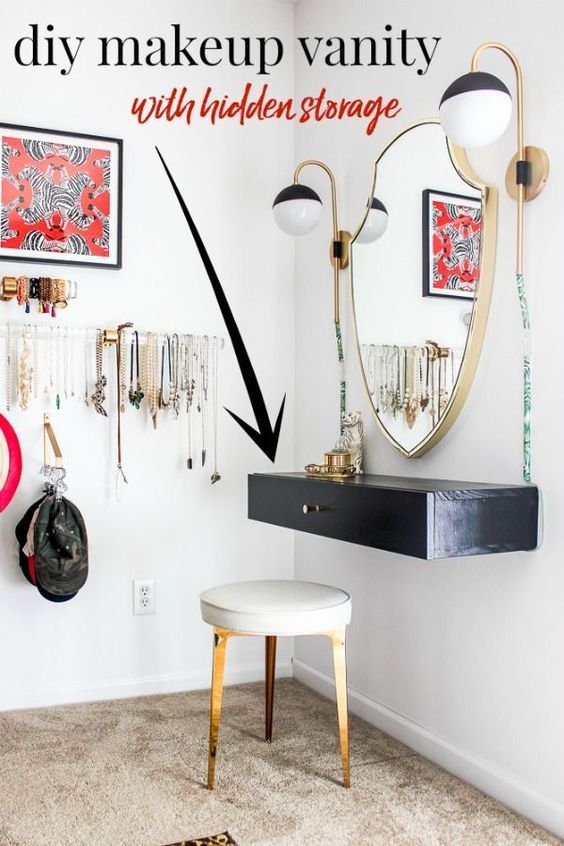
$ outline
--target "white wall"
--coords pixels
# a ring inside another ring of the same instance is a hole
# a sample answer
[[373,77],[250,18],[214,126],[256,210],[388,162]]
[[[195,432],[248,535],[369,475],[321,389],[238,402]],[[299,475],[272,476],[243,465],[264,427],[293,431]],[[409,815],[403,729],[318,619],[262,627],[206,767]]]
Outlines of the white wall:
[[[170,23],[181,22],[187,35],[279,35],[286,43],[288,58],[268,79],[274,94],[282,97],[293,88],[292,7],[274,1],[262,3],[259,15],[252,0],[184,4],[167,0],[154,5],[104,0],[94,5],[66,3],[51,8],[36,0],[11,6],[0,31],[0,69],[3,79],[1,121],[124,138],[123,270],[60,268],[60,274],[78,279],[79,297],[56,322],[106,327],[131,319],[142,329],[180,330],[225,335],[225,329],[207,278],[153,148],[157,143],[174,173],[211,254],[253,359],[271,415],[276,415],[284,392],[289,395],[277,460],[282,467],[293,464],[293,358],[292,247],[274,231],[269,212],[272,199],[294,162],[292,124],[265,121],[242,127],[225,122],[213,128],[203,122],[137,125],[128,113],[134,96],[166,93],[172,86],[186,84],[198,96],[212,83],[219,96],[240,94],[246,82],[258,80],[250,68],[96,68],[96,36],[113,35],[148,37],[166,33]],[[90,578],[77,598],[63,607],[46,602],[24,580],[18,568],[12,529],[41,488],[43,405],[8,414],[21,439],[25,463],[23,479],[14,501],[0,518],[0,709],[208,685],[210,676],[211,634],[199,616],[198,593],[214,583],[264,576],[292,576],[292,535],[272,537],[265,528],[246,520],[246,474],[251,471],[273,467],[224,411],[220,419],[220,484],[210,486],[211,467],[189,474],[185,468],[185,425],[169,421],[154,433],[147,416],[125,414],[125,464],[130,482],[118,505],[114,499],[115,461],[115,418],[109,423],[84,406],[65,403],[52,419],[64,453],[70,486],[68,495],[82,508],[90,535]],[[32,22],[55,25],[55,34],[88,37],[71,74],[63,78],[54,68],[17,68],[12,47]],[[246,392],[229,343],[222,357],[220,402],[253,423]],[[232,644],[227,667],[231,681],[262,677],[263,646],[257,639]],[[157,614],[153,617],[132,616],[132,578],[156,578]],[[7,276],[33,269],[28,266],[2,261],[0,271]],[[15,304],[3,305],[0,320],[24,318]],[[290,642],[281,646],[281,670],[289,672]]]
[[[436,113],[439,97],[450,81],[467,70],[473,48],[485,40],[506,40],[522,60],[525,74],[528,142],[544,146],[552,159],[551,179],[542,197],[527,209],[526,256],[534,326],[534,374],[533,473],[544,494],[545,539],[536,553],[475,557],[429,563],[305,535],[296,535],[296,576],[339,585],[350,591],[354,602],[348,654],[352,707],[377,724],[546,825],[564,835],[564,570],[562,566],[564,441],[560,433],[563,408],[557,362],[563,325],[558,268],[564,185],[561,154],[564,118],[554,104],[564,81],[561,60],[562,9],[556,0],[542,3],[542,14],[532,15],[524,2],[478,0],[470,9],[454,11],[444,0],[423,4],[407,0],[381,0],[377,3],[303,0],[297,7],[296,31],[302,35],[382,35],[384,24],[408,28],[412,35],[443,36],[434,61],[425,77],[403,68],[308,69],[297,57],[297,95],[314,92],[323,84],[337,97],[399,96],[404,111],[369,138],[355,121],[301,126],[297,134],[297,159],[320,157],[336,171],[340,191],[341,227],[354,228],[366,201],[373,158],[404,122]],[[521,415],[520,318],[514,280],[515,206],[501,189],[496,281],[484,352],[471,395],[455,429],[426,457],[408,463],[383,441],[371,420],[347,330],[349,408],[363,410],[367,432],[366,459],[369,472],[500,482],[521,481]],[[296,466],[318,460],[335,439],[338,403],[331,315],[331,271],[326,259],[330,219],[299,244],[297,255],[296,325]],[[306,637],[296,644],[296,674],[325,691],[332,670],[326,644]],[[514,133],[508,133],[496,146],[471,157],[479,175],[503,188],[505,166],[514,151]],[[484,57],[482,66],[512,82],[510,65],[493,55]],[[324,176],[312,171],[307,180],[327,198]]]

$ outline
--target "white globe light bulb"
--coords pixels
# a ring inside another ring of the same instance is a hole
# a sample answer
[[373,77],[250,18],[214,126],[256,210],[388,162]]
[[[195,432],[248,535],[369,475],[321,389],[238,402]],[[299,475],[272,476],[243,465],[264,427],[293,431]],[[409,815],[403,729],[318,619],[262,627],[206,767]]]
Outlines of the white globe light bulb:
[[296,236],[304,235],[312,231],[320,220],[322,211],[322,203],[320,198],[314,190],[302,184],[296,183],[282,190],[276,197],[273,204],[273,214],[278,227],[288,234]]
[[364,224],[356,237],[356,242],[363,244],[371,243],[379,239],[384,233],[388,224],[388,213],[386,208],[382,202],[375,197],[372,197]]
[[492,74],[475,71],[464,75],[453,82],[446,90],[441,100],[439,110],[442,126],[447,137],[455,143],[466,148],[487,146],[502,136],[509,124],[512,112],[512,102],[510,93],[504,83]]

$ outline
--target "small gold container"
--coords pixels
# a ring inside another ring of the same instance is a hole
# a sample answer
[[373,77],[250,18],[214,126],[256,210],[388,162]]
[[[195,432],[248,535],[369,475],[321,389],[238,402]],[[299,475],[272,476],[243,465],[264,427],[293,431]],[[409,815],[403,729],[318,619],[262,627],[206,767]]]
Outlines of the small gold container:
[[324,461],[323,465],[309,464],[304,468],[307,475],[312,476],[338,479],[348,477],[354,475],[355,471],[355,467],[351,463],[351,456],[350,452],[343,450],[332,450],[324,453]]
[[329,468],[329,472],[339,471],[351,465],[351,456],[350,452],[343,450],[332,450],[325,453],[325,465]]

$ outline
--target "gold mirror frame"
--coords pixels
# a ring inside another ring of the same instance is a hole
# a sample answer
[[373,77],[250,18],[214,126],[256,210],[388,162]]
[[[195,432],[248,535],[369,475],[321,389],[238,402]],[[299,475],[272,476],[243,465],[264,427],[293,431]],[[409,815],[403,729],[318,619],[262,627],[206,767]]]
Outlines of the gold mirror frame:
[[[444,137],[453,166],[461,178],[481,193],[483,213],[482,246],[480,259],[479,288],[473,305],[471,319],[459,374],[443,415],[426,437],[414,449],[406,450],[387,430],[377,414],[371,399],[362,361],[356,315],[353,274],[354,256],[353,244],[364,224],[369,210],[369,205],[359,226],[352,236],[350,244],[349,281],[352,314],[358,362],[370,408],[383,435],[405,458],[420,458],[431,449],[446,435],[457,419],[466,401],[475,376],[484,340],[493,286],[497,224],[497,189],[481,182],[471,167],[464,149]],[[391,146],[409,131],[423,125],[440,123],[439,118],[426,118],[410,123],[385,146],[374,162],[374,173],[370,198],[376,193],[378,164]]]

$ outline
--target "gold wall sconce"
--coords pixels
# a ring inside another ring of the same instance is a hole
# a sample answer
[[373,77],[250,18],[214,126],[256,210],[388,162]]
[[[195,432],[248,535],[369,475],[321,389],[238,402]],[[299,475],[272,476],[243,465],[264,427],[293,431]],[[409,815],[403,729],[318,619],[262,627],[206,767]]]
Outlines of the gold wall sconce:
[[[339,271],[347,268],[349,263],[349,245],[352,237],[350,232],[339,228],[336,180],[332,171],[324,162],[317,160],[304,160],[295,168],[293,184],[279,192],[273,203],[273,213],[277,224],[286,233],[295,236],[306,235],[318,225],[322,211],[322,200],[312,188],[299,182],[299,178],[303,169],[309,166],[319,167],[329,178],[331,193],[332,221],[333,236],[330,247],[330,261],[333,267],[334,291],[334,324],[340,324],[340,296]],[[366,242],[379,238],[383,233],[387,225],[387,211],[384,204],[372,197],[364,235]]]
[[534,200],[542,191],[549,176],[549,160],[545,150],[524,144],[524,102],[522,69],[515,54],[503,44],[491,41],[480,45],[472,55],[470,72],[455,80],[446,90],[441,100],[439,109],[442,125],[447,137],[464,148],[487,146],[497,140],[508,127],[512,112],[512,99],[508,88],[497,76],[478,70],[478,60],[487,49],[498,50],[508,58],[512,65],[516,76],[517,136],[517,151],[508,166],[505,181],[507,192],[517,203],[516,272],[516,281],[521,311],[523,335],[523,389],[524,393],[523,444],[523,479],[531,482],[531,448],[530,425],[531,399],[531,370],[530,317],[524,279],[523,238],[525,203]]
[[[273,212],[276,223],[286,233],[295,236],[305,235],[312,231],[319,222],[322,212],[322,200],[312,188],[299,182],[299,178],[303,169],[310,166],[319,167],[328,177],[330,182],[333,236],[331,241],[329,258],[333,268],[333,319],[335,326],[338,362],[341,370],[340,383],[340,430],[342,434],[342,417],[346,410],[346,384],[344,374],[344,359],[340,321],[340,271],[347,268],[349,263],[349,245],[352,237],[349,231],[340,229],[338,218],[338,207],[336,182],[333,172],[324,162],[317,160],[303,160],[295,169],[293,183],[278,193],[273,202]],[[386,229],[388,217],[384,204],[372,196],[370,199],[364,236],[366,241],[376,240]]]

